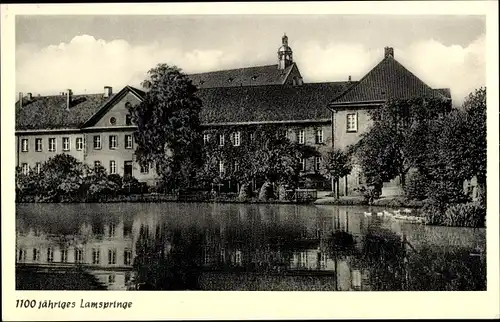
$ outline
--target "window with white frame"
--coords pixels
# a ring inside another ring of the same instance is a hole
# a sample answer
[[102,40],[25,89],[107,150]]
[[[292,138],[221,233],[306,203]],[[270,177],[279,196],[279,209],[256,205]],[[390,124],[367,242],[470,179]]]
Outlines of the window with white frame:
[[114,274],[110,274],[108,277],[108,284],[114,284],[116,280],[116,275]]
[[133,139],[132,135],[125,135],[125,148],[128,149],[132,149],[133,147]]
[[116,264],[116,249],[109,249],[108,252],[108,264],[111,265]]
[[321,157],[315,157],[315,169],[316,171],[320,170],[321,166],[321,161],[322,161]]
[[20,248],[19,251],[18,261],[21,262],[25,262],[26,260],[26,249],[24,248]]
[[68,262],[68,250],[67,248],[63,248],[60,250],[61,256],[61,262],[65,263]]
[[116,149],[117,147],[117,136],[115,135],[110,135],[109,138],[109,149]]
[[255,133],[251,132],[249,136],[250,140],[250,141],[254,141],[255,137]]
[[83,150],[83,138],[79,137],[77,138],[76,139],[76,150],[79,151]]
[[22,174],[27,175],[29,172],[29,165],[26,163],[22,163],[21,170],[22,170]]
[[35,149],[37,152],[41,152],[42,150],[42,138],[36,138],[35,141]]
[[307,159],[303,158],[301,160],[301,164],[300,162],[301,166],[300,171],[305,171],[306,167],[306,160]]
[[234,133],[233,134],[233,142],[234,146],[240,146],[241,141],[240,139],[241,135],[239,131]]
[[63,151],[69,151],[70,149],[70,141],[69,137],[63,137],[62,144],[63,142]]
[[116,174],[116,161],[112,160],[110,162],[110,169],[109,173],[112,174]]
[[75,262],[80,263],[82,263],[84,260],[84,253],[82,248],[75,248]]
[[109,226],[109,237],[114,237],[116,232],[116,224],[112,223]]
[[127,114],[126,117],[126,125],[132,125],[132,118],[130,114]]
[[220,175],[223,175],[225,171],[224,165],[224,161],[222,160],[220,160],[219,163],[219,171]]
[[298,143],[300,144],[304,144],[305,142],[305,133],[304,129],[300,129],[298,132]]
[[47,249],[47,262],[53,262],[54,260],[54,253],[52,248],[50,247],[48,248]]
[[96,265],[100,263],[100,250],[97,248],[93,248],[92,251],[92,264]]
[[21,148],[22,152],[28,152],[28,139],[22,139],[21,142]]
[[146,165],[141,165],[140,168],[140,172],[144,174],[150,173],[149,172],[149,164],[144,164]]
[[357,124],[357,114],[355,113],[348,113],[347,116],[347,132],[356,132],[357,130],[358,125]]
[[209,142],[210,138],[210,134],[208,133],[204,133],[203,136],[203,140],[204,144],[207,144]]
[[101,162],[97,160],[95,161],[94,162],[94,171],[97,171],[101,166]]
[[323,129],[317,129],[316,132],[316,143],[319,144],[323,143]]
[[93,143],[94,149],[101,149],[102,145],[101,144],[101,136],[99,135],[95,135],[93,138]]
[[39,174],[41,173],[41,164],[39,161],[37,164],[36,162],[36,168],[35,166],[36,170],[36,173]]
[[131,265],[132,259],[132,254],[131,250],[127,249],[124,252],[124,265]]
[[219,134],[219,135],[218,139],[219,137],[218,145],[220,146],[224,146],[225,141],[224,138],[224,134]]
[[48,140],[49,146],[48,151],[51,152],[55,152],[56,150],[56,139],[54,138],[49,138]]
[[33,248],[33,261],[36,262],[40,260],[40,252],[38,248]]

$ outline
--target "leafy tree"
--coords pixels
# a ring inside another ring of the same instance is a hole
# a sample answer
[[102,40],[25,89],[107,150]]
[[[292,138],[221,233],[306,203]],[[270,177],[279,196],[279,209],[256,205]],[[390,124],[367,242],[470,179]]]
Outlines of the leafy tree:
[[201,100],[195,95],[196,87],[187,76],[177,67],[164,64],[159,64],[148,72],[149,77],[141,84],[147,91],[144,100],[136,106],[131,106],[130,110],[133,120],[137,126],[135,137],[137,143],[136,152],[137,160],[141,165],[155,164],[160,178],[165,186],[170,189],[182,188],[192,185],[196,170],[201,163],[200,137],[201,131],[199,115],[202,104]]
[[[347,175],[352,171],[352,166],[349,153],[339,149],[333,149],[325,153],[321,171],[324,176],[331,179],[332,185],[332,191],[334,191],[334,182],[338,182],[339,178],[345,177]],[[337,187],[337,197],[339,197],[339,190]]]
[[372,110],[370,114],[373,124],[370,130],[362,134],[360,141],[355,146],[356,156],[359,161],[365,176],[370,181],[378,184],[395,179],[398,175],[404,188],[406,175],[410,169],[415,168],[419,169],[425,166],[427,143],[430,138],[428,134],[432,121],[449,110],[449,103],[440,99],[428,98],[415,98],[406,100],[392,99],[388,100],[381,108]]

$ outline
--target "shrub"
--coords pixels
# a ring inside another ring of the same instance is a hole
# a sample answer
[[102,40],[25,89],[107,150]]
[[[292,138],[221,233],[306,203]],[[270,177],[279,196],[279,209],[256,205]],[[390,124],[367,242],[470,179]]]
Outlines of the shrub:
[[422,214],[422,215],[425,219],[427,224],[434,225],[438,225],[442,224],[443,213],[443,209],[441,207],[440,208],[436,202],[429,201],[424,204],[424,205],[421,210]]
[[447,226],[476,227],[475,228],[481,227],[485,227],[486,210],[483,206],[478,203],[468,203],[464,204],[458,204],[452,205],[445,211],[443,220],[443,224]]

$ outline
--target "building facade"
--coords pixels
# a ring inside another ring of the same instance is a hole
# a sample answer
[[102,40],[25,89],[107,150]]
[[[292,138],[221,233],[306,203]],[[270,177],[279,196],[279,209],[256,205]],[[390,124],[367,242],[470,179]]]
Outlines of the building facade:
[[[206,132],[204,140],[218,139],[221,144],[243,145],[250,140],[254,126],[266,124],[277,124],[291,141],[313,147],[321,154],[302,161],[302,173],[312,175],[319,174],[323,154],[333,147],[344,149],[358,141],[360,136],[370,127],[369,109],[378,107],[389,97],[438,96],[449,100],[449,90],[430,88],[395,60],[393,48],[385,48],[384,59],[359,81],[347,81],[316,83],[304,83],[299,68],[293,60],[293,52],[288,43],[288,38],[285,34],[277,52],[278,60],[277,64],[188,75],[192,81],[199,89],[197,93],[203,104],[200,117]],[[133,136],[134,128],[127,107],[144,100],[145,92],[131,86],[127,86],[114,95],[111,87],[106,86],[101,94],[75,95],[69,90],[54,96],[35,97],[30,94],[24,96],[21,92],[16,107],[16,165],[24,172],[39,171],[40,164],[56,154],[66,153],[91,166],[102,165],[110,173],[133,176],[140,181],[154,184],[156,176],[154,167],[141,167],[134,159],[135,143]],[[356,166],[352,174],[341,180],[341,194],[351,193],[362,181],[359,170]],[[227,127],[236,128],[234,136],[222,140],[218,131]],[[320,180],[317,188],[331,189],[326,182]]]

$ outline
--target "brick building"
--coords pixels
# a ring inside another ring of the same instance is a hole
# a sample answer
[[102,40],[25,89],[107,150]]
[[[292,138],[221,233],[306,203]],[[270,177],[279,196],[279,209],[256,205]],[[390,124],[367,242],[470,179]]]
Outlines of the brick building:
[[[273,65],[244,68],[188,75],[199,90],[197,94],[203,102],[200,118],[204,127],[213,131],[225,126],[238,127],[237,141],[226,139],[223,144],[245,144],[252,132],[252,127],[261,124],[279,124],[290,140],[314,147],[322,153],[333,146],[343,148],[357,141],[359,137],[370,125],[367,110],[379,106],[390,96],[405,97],[426,95],[439,96],[449,100],[449,90],[433,90],[395,60],[392,48],[387,48],[383,60],[358,82],[349,80],[340,82],[304,83],[298,66],[293,60],[293,53],[288,44],[288,38],[285,34],[277,53],[278,63]],[[92,166],[99,164],[105,167],[109,173],[129,174],[144,182],[153,183],[156,175],[154,168],[141,168],[134,160],[134,127],[128,114],[127,105],[139,103],[146,94],[141,90],[128,85],[115,94],[110,86],[105,86],[103,93],[88,95],[75,95],[69,90],[53,96],[20,95],[16,107],[16,164],[23,172],[38,171],[39,164],[60,153],[67,153]],[[321,157],[313,157],[302,162],[304,173],[317,174],[322,161]],[[355,172],[343,180],[342,192],[347,193],[360,182],[359,173]]]

